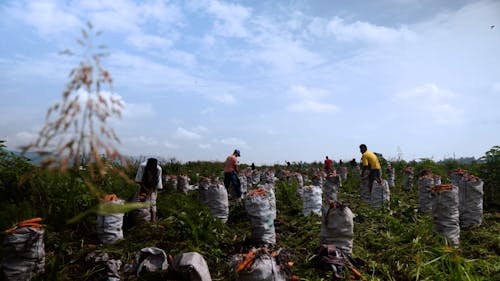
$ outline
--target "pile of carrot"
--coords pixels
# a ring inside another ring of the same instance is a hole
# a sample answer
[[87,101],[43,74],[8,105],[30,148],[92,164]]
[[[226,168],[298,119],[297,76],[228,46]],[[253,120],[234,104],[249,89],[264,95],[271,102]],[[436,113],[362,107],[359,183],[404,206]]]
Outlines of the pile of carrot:
[[37,218],[34,218],[22,221],[18,223],[14,226],[13,227],[6,230],[5,231],[6,234],[14,233],[23,228],[28,227],[33,228],[40,229],[44,226],[40,223],[42,220],[43,219],[39,217],[35,217]]

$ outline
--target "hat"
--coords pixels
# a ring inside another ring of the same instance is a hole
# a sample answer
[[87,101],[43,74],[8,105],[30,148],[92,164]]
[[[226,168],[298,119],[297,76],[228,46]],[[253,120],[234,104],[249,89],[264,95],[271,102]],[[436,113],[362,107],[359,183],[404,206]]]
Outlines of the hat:
[[233,154],[237,154],[235,155],[240,156],[240,151],[237,149],[235,149],[233,153]]

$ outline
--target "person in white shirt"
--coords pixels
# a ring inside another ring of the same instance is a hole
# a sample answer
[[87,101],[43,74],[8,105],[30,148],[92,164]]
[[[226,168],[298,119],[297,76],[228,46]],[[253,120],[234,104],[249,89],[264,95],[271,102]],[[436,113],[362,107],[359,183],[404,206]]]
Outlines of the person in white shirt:
[[139,192],[147,194],[146,201],[151,203],[151,221],[156,221],[156,215],[157,209],[156,207],[157,191],[163,189],[162,180],[162,170],[158,163],[158,160],[154,158],[148,158],[146,162],[141,163],[138,168],[135,180],[138,185],[139,183]]

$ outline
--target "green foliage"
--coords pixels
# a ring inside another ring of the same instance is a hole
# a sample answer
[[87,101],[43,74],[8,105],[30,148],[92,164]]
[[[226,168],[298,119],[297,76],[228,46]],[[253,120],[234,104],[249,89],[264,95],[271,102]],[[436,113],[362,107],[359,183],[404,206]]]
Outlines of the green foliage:
[[441,176],[444,177],[446,176],[446,171],[448,171],[444,169],[443,165],[439,165],[431,159],[424,158],[419,161],[415,163],[414,168],[415,175],[419,175],[424,169],[431,169],[433,173]]
[[500,146],[495,146],[485,153],[485,156],[481,159],[486,162],[481,168],[478,172],[478,176],[483,179],[484,183],[484,191],[485,203],[484,201],[485,208],[500,211]]
[[[89,177],[90,170],[71,170],[67,173],[39,169],[21,158],[17,158],[0,149],[1,194],[0,223],[4,229],[21,220],[41,215],[45,224],[46,272],[34,280],[100,280],[103,267],[90,263],[84,258],[94,250],[106,251],[111,258],[119,259],[124,263],[131,263],[140,249],[146,247],[160,247],[172,256],[189,251],[197,251],[206,258],[213,280],[234,280],[234,274],[229,265],[231,255],[244,252],[250,244],[251,227],[242,204],[231,203],[229,220],[225,224],[211,217],[209,210],[201,201],[197,191],[190,191],[188,195],[171,188],[159,192],[157,203],[159,222],[134,225],[125,229],[125,239],[113,245],[103,245],[98,243],[95,227],[97,211],[107,213],[126,209],[112,210],[97,204],[97,194],[115,193],[121,198],[128,199],[137,189],[136,185],[113,173]],[[417,213],[417,190],[405,192],[398,188],[391,190],[390,210],[373,210],[359,199],[359,181],[350,174],[339,190],[339,199],[348,204],[355,215],[353,258],[357,268],[367,280],[496,280],[500,275],[500,237],[497,232],[500,227],[500,217],[498,213],[485,211],[483,224],[479,227],[461,232],[459,249],[446,248],[443,237],[434,233],[432,217]],[[304,280],[331,280],[331,273],[317,269],[312,264],[318,247],[321,218],[317,216],[304,217],[301,213],[302,208],[301,201],[296,198],[297,182],[278,181],[275,185],[278,214],[275,223],[278,247],[287,249],[294,264],[292,271]],[[220,163],[193,163],[180,169],[195,173],[221,169]],[[444,164],[427,161],[410,163],[416,167],[435,168],[447,174]],[[150,280],[167,279],[164,273],[152,273],[139,278],[128,276],[126,280]],[[134,176],[136,167],[132,164],[122,172]],[[74,224],[66,224],[67,220],[82,214],[86,214]],[[405,163],[393,162],[398,173]],[[480,168],[494,164],[485,161]]]

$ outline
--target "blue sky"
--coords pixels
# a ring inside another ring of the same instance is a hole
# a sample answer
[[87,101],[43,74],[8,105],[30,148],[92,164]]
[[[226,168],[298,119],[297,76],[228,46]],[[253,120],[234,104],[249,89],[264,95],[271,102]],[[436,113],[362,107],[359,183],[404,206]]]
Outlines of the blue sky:
[[158,156],[186,161],[221,161],[236,148],[241,149],[241,163],[272,164],[287,161],[322,161],[327,154],[334,160],[360,158],[358,147],[361,143],[391,159],[399,156],[407,160],[426,158],[438,160],[448,157],[480,157],[493,146],[500,144],[500,1],[430,0],[326,1],[133,1],[129,0],[103,1],[4,1],[0,5],[0,90],[0,137],[12,149],[34,140],[43,123],[47,109],[61,98],[70,71],[77,63],[75,59],[57,54],[61,50],[79,48],[75,41],[88,20],[102,33],[98,42],[106,45],[111,55],[102,61],[113,77],[113,94],[120,97],[125,105],[122,118],[111,120],[121,142],[118,146],[121,153],[128,155]]

